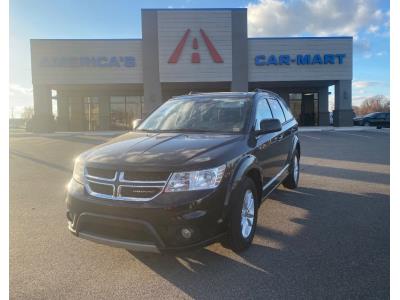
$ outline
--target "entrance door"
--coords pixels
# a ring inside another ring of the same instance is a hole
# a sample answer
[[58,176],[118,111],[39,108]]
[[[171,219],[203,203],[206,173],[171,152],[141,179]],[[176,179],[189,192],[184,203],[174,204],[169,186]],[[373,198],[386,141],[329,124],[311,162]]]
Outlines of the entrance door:
[[85,124],[86,130],[93,131],[94,131],[98,130],[99,126],[99,102],[97,97],[85,97],[84,100],[84,104]]
[[315,121],[314,100],[314,93],[310,93],[306,94],[303,94],[302,97],[302,114],[301,112],[302,125],[307,126],[313,126],[315,125]]

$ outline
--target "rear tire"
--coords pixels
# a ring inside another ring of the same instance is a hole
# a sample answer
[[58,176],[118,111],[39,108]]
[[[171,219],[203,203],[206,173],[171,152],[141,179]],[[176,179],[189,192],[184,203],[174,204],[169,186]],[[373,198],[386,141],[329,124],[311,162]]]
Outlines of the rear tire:
[[259,203],[259,196],[254,181],[246,176],[232,195],[232,208],[230,216],[230,224],[229,224],[227,240],[223,245],[227,246],[236,252],[240,252],[246,250],[251,244],[254,237],[255,231],[257,224],[257,219]]
[[289,168],[289,173],[288,175],[283,182],[283,184],[286,188],[293,189],[297,188],[299,179],[300,171],[300,163],[299,165],[300,156],[298,152],[298,150],[296,150],[293,155]]

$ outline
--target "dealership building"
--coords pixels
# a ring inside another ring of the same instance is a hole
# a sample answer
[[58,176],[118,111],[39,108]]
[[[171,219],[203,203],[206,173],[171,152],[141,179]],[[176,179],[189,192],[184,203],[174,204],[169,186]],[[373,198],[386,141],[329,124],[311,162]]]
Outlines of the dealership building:
[[271,90],[281,95],[288,104],[301,126],[322,126],[329,125],[328,99],[330,86],[334,86],[334,126],[352,126],[352,55],[353,37],[276,37],[248,38],[247,21],[247,10],[243,8],[231,9],[142,9],[142,39],[31,39],[31,58],[34,106],[34,127],[39,131],[55,130],[60,131],[109,130],[129,129],[133,119],[142,118],[169,98],[191,92],[240,91],[251,91],[258,88]]

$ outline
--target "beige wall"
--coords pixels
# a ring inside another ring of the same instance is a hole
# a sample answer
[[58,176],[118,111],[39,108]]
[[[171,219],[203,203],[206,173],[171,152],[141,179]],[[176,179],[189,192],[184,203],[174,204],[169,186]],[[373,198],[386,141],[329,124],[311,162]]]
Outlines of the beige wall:
[[[314,38],[306,39],[302,38],[298,39],[272,38],[274,39],[248,39],[248,46],[249,82],[260,81],[298,81],[321,80],[352,80],[352,39],[348,38],[338,39],[340,38],[312,39]],[[338,54],[345,53],[346,56],[343,64],[309,65],[298,65],[294,62],[289,65],[281,65],[255,66],[255,56],[262,54],[268,57],[272,54],[277,56],[282,55],[289,55],[294,58],[299,54],[319,54],[323,56],[323,54]]]
[[[34,84],[102,84],[125,83],[142,83],[142,55],[141,40],[31,40],[32,79]],[[44,60],[51,61],[55,58],[67,58],[92,57],[104,57],[108,58],[113,57],[120,57],[131,56],[135,57],[135,67],[124,67],[124,60],[119,60],[121,67],[99,67],[69,66],[65,67],[45,66]]]
[[[161,10],[157,12],[158,30],[158,51],[160,82],[205,82],[232,81],[232,12],[223,10],[209,11],[190,11],[181,12]],[[143,83],[143,73],[142,40],[31,40],[32,76],[33,84],[81,84],[120,84]],[[253,82],[334,80],[352,80],[352,48],[353,42],[351,38],[311,38],[307,39],[285,38],[248,39],[248,81]],[[343,53],[347,54],[343,64],[309,65],[298,65],[292,62],[289,66],[283,65],[255,66],[255,55],[289,55],[294,58],[299,54],[319,54],[323,55],[328,53],[336,54]],[[131,56],[135,57],[135,67],[103,67],[47,67],[40,63],[47,58],[78,57],[102,57],[110,57]],[[223,63],[214,63],[199,32],[200,28],[204,30],[223,59]],[[191,31],[178,62],[170,65],[167,61],[187,29]],[[200,64],[191,64],[191,54],[196,51],[200,53]],[[192,49],[192,41],[195,36],[198,40],[199,50]],[[241,72],[236,68],[235,72]]]
[[[159,65],[161,82],[191,82],[224,81],[231,81],[232,77],[232,39],[231,10],[223,11],[219,10],[213,11],[192,11],[188,10],[183,13],[179,11],[158,11],[158,18]],[[179,60],[176,64],[168,64],[169,58],[187,29],[191,30]],[[203,29],[223,59],[223,63],[215,63],[212,59],[204,42],[200,33],[200,29]],[[198,50],[201,59],[199,64],[191,64],[191,53],[196,51],[192,48],[192,42],[193,38],[197,38],[199,47]]]

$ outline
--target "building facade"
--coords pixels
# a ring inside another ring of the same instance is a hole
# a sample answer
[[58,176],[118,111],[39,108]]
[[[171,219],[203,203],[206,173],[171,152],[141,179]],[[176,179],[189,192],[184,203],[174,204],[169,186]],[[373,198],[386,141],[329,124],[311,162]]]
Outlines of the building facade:
[[[335,86],[334,126],[352,126],[352,55],[353,41],[351,37],[247,38],[247,9],[142,9],[142,39],[78,40],[65,39],[61,40],[31,40],[31,58],[35,116],[34,125],[37,131],[47,131],[51,128],[60,131],[108,130],[129,129],[133,119],[141,118],[172,96],[191,92],[234,91],[250,91],[256,88],[269,89],[281,95],[289,105],[300,124],[304,126],[329,125],[328,98],[328,86]],[[54,127],[53,106],[57,108]]]

